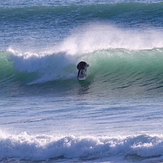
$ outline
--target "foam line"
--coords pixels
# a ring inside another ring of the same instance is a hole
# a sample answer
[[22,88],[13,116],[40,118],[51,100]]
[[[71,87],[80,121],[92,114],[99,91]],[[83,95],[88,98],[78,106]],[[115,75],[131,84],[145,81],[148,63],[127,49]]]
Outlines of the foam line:
[[52,135],[39,135],[33,136],[35,135],[29,135],[26,133],[22,133],[18,135],[12,135],[3,133],[0,137],[0,158],[15,158],[31,160],[46,160],[52,158],[60,158],[73,159],[71,158],[84,159],[82,158],[89,159],[111,158],[118,157],[124,158],[127,156],[132,155],[136,155],[145,159],[152,157],[158,157],[162,156],[162,152],[163,148],[162,143],[162,136],[156,135],[157,136],[144,135],[121,137],[92,137],[88,136],[84,137],[67,136],[63,137],[56,137]]

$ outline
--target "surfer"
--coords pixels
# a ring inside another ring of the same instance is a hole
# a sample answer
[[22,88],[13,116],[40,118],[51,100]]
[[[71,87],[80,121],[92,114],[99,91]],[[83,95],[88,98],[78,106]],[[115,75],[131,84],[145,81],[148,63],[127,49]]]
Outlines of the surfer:
[[80,71],[83,72],[83,71],[80,70],[84,70],[86,71],[87,67],[89,67],[89,64],[85,63],[87,62],[82,61],[80,62],[79,62],[77,66],[78,72],[78,76],[79,78]]
[[85,63],[87,62],[82,61],[78,63],[77,68],[79,70],[84,69],[90,66],[88,65],[90,64]]

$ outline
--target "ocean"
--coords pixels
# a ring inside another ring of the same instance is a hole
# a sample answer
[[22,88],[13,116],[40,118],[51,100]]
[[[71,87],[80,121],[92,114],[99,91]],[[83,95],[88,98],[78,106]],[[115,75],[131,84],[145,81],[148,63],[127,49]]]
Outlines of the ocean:
[[[13,0],[1,0],[0,3],[0,163],[114,163],[159,163],[163,162],[163,0]],[[87,70],[88,76],[86,80],[82,81],[77,81],[77,64],[81,61],[85,61],[90,65]]]

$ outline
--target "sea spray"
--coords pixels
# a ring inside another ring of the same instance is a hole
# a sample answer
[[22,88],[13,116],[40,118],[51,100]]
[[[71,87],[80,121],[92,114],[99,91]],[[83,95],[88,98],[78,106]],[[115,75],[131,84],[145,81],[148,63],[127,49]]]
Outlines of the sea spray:
[[126,29],[117,27],[109,24],[100,23],[90,23],[78,28],[69,36],[59,45],[60,47],[60,51],[65,51],[70,54],[75,55],[80,54],[91,53],[99,50],[116,49],[140,50],[150,49],[157,48],[161,48],[163,47],[163,43],[161,35],[163,34],[162,30],[144,28],[142,29]]

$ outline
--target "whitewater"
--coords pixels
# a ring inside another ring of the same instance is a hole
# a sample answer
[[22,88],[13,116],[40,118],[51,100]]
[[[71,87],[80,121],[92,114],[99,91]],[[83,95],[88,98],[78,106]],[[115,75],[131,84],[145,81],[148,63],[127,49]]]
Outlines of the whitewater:
[[[0,1],[0,163],[61,163],[70,162],[93,163],[154,163],[163,162],[163,85],[163,5],[163,0],[113,0],[109,1],[105,0],[91,0],[87,1],[73,0],[68,1],[54,0],[14,0]],[[81,61],[86,61],[90,66],[88,69],[88,78],[84,81],[77,81],[77,70],[76,65]]]

